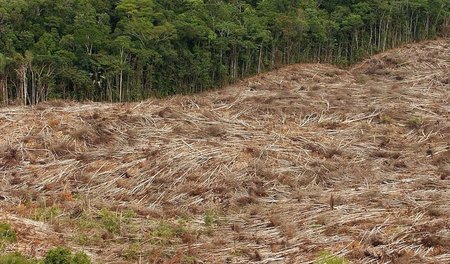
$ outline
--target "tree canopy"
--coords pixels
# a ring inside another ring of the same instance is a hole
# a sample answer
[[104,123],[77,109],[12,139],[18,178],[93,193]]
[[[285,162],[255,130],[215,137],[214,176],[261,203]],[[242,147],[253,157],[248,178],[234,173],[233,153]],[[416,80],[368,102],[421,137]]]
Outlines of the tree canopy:
[[331,0],[169,0],[0,0],[0,99],[3,104],[14,102],[33,104],[53,98],[104,101],[128,101],[139,100],[153,96],[163,96],[178,93],[192,93],[234,82],[239,79],[286,64],[301,62],[323,62],[341,64],[349,64],[375,53],[406,43],[439,36],[450,24],[450,0],[347,0],[343,1]]

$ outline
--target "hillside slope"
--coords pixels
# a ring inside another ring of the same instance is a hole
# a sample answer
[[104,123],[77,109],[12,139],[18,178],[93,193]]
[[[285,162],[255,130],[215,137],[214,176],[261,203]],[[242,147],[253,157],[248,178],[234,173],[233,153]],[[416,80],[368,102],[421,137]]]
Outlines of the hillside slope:
[[7,248],[40,257],[50,247],[61,245],[84,250],[95,259],[110,263],[262,263],[313,263],[321,251],[329,251],[356,263],[450,263],[450,40],[439,40],[411,45],[376,56],[347,71],[327,65],[295,65],[248,79],[228,88],[193,96],[182,96],[133,104],[114,104],[54,102],[31,108],[11,107],[0,110],[0,219],[12,224],[18,233],[18,241]]

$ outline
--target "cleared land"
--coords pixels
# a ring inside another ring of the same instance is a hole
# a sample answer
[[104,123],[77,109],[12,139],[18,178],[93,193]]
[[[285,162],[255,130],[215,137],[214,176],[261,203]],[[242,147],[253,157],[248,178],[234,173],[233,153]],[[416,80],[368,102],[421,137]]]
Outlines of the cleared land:
[[194,96],[179,96],[164,100],[152,100],[134,104],[86,104],[54,102],[32,108],[0,108],[0,219],[12,224],[17,233],[18,242],[8,246],[8,250],[19,250],[29,255],[40,256],[52,246],[65,245],[73,249],[83,249],[95,259],[110,263],[139,262],[148,263],[312,263],[323,250],[342,256],[353,263],[450,263],[450,40],[439,40],[411,45],[376,56],[347,71],[327,65],[294,65],[243,81],[231,87]]

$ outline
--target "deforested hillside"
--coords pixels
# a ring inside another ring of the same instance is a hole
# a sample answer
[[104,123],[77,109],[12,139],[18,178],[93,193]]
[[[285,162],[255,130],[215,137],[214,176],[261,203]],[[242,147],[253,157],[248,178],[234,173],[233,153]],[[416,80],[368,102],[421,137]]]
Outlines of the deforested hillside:
[[5,244],[4,252],[19,251],[26,256],[41,257],[52,247],[61,246],[85,252],[95,261],[107,263],[332,263],[327,261],[358,263],[450,263],[450,40],[443,39],[410,45],[375,56],[348,70],[320,64],[304,64],[294,65],[244,80],[230,87],[193,96],[176,96],[169,99],[120,104],[80,103],[53,101],[30,107],[0,107],[0,222],[9,223],[18,238]]
[[444,0],[307,0],[139,0],[52,0],[26,1],[0,0],[0,105],[33,105],[54,99],[106,102],[126,102],[146,100],[150,97],[197,93],[217,87],[223,87],[248,77],[293,63],[324,62],[342,65],[351,65],[377,53],[406,44],[450,35],[450,0]]

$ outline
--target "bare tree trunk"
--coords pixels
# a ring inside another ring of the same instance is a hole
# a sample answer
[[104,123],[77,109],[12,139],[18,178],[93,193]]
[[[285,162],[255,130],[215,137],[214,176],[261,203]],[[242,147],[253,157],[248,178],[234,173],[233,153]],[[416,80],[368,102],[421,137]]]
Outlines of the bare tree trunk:
[[373,53],[373,43],[372,45],[373,39],[373,27],[371,23],[370,30],[370,38],[368,43],[370,47],[370,54],[372,57]]
[[119,83],[119,102],[122,102],[123,98],[123,70],[120,70]]
[[383,51],[387,50],[386,49],[386,46],[388,35],[390,22],[389,19],[388,19],[386,23],[385,33],[383,43]]
[[124,50],[122,47],[120,52],[121,56],[121,66],[119,80],[119,102],[122,102],[123,98],[123,68],[122,68],[125,62],[124,55]]
[[419,39],[418,29],[417,31],[418,25],[419,15],[417,12],[416,17],[416,19],[414,27],[414,32],[415,40],[418,39]]
[[27,104],[28,95],[27,97],[28,91],[27,93],[28,88],[28,84],[27,73],[28,70],[26,66],[25,65],[22,73],[23,75],[22,77],[23,83],[23,93],[24,105],[28,105]]
[[17,101],[25,105],[27,104],[27,87],[27,65],[21,65],[16,71],[19,78],[19,85],[17,91]]
[[5,84],[4,78],[0,76],[0,86],[2,93],[2,100],[4,105],[7,105],[7,97],[6,93]]
[[258,74],[261,73],[262,56],[262,54],[263,44],[261,42],[259,55],[258,62],[258,71],[257,69]]
[[378,39],[378,50],[382,49],[381,48],[381,44],[382,32],[382,21],[384,17],[384,14],[380,20],[379,27],[378,31],[379,29],[378,36],[379,34]]
[[9,103],[9,95],[8,82],[8,78],[6,75],[5,80],[4,86],[5,92],[5,100],[7,106]]
[[36,87],[35,80],[36,82],[35,74],[33,70],[31,70],[31,103],[32,105],[36,104]]

